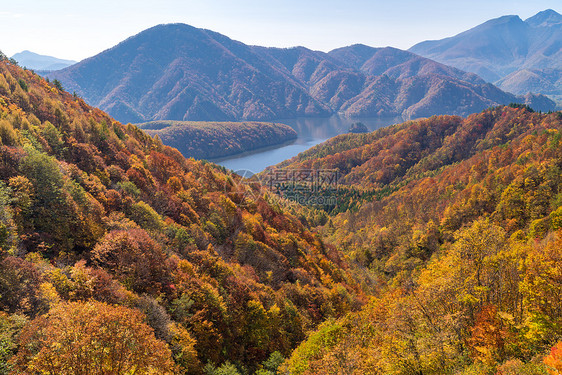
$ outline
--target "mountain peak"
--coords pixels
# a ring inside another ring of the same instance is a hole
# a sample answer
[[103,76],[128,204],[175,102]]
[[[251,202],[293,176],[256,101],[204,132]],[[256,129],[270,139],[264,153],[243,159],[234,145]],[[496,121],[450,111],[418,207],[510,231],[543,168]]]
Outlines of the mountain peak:
[[155,34],[176,33],[180,32],[181,33],[193,33],[202,32],[203,30],[187,24],[183,23],[168,23],[164,24],[159,24],[142,31],[137,34],[132,36],[131,39],[138,36],[143,37],[147,35]]
[[15,54],[11,57],[14,59],[22,66],[24,66],[30,69],[39,70],[56,70],[61,69],[76,63],[77,61],[60,59],[55,57],[44,55],[38,54],[28,50],[23,51]]
[[535,27],[540,26],[551,26],[562,23],[562,15],[555,11],[551,9],[546,10],[542,11],[524,21],[528,24]]
[[356,50],[366,50],[371,51],[377,48],[373,47],[361,43],[357,43],[352,45],[351,45],[348,47],[342,47],[344,48],[348,48]]
[[[144,122],[150,120],[268,120],[304,116],[328,116],[336,112],[359,116],[397,117],[428,94],[434,99],[423,108],[424,112],[408,112],[408,117],[448,113],[467,113],[488,107],[493,103],[509,103],[517,99],[502,92],[473,93],[481,91],[483,82],[479,77],[441,65],[408,52],[389,47],[379,48],[357,45],[325,53],[301,47],[284,49],[249,46],[220,34],[182,24],[170,24],[153,27],[132,37],[112,48],[67,69],[49,75],[50,79],[57,79],[91,103],[98,105],[123,122]],[[445,85],[460,96],[472,98],[461,103],[451,99],[452,107],[444,107],[435,95],[444,92]],[[420,91],[410,90],[405,94],[412,100],[394,100],[400,93],[414,86]],[[392,80],[391,84],[376,77],[385,74]],[[387,97],[383,100],[376,100],[382,93]]]
[[[516,24],[523,23],[523,20],[517,15],[507,15],[492,19],[480,25],[481,26],[494,26],[508,24]],[[477,28],[479,27],[478,25]]]

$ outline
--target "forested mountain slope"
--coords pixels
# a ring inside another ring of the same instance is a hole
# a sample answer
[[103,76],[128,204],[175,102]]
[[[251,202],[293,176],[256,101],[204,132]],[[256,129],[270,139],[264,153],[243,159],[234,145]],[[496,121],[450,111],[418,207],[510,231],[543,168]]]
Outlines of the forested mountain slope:
[[202,122],[180,121],[153,121],[136,125],[152,136],[158,136],[163,143],[177,149],[186,157],[192,157],[198,159],[211,159],[229,156],[266,147],[277,145],[297,139],[297,132],[287,125],[276,123],[254,122]]
[[49,83],[30,71],[14,66],[4,58],[0,63],[0,373],[96,373],[100,362],[109,373],[121,374],[136,368],[137,373],[202,373],[204,365],[222,365],[225,361],[254,372],[273,352],[275,360],[287,355],[304,338],[305,332],[329,317],[336,317],[361,305],[362,293],[339,254],[278,205],[268,203],[258,191],[216,165],[185,159],[177,150],[167,147],[132,125],[122,125],[97,108],[88,107],[82,99],[60,90],[60,82]]
[[[49,78],[60,80],[70,92],[75,91],[89,103],[106,111],[120,121],[136,123],[154,120],[206,120],[215,121],[256,120],[260,121],[301,116],[329,116],[338,112],[349,116],[396,117],[413,118],[441,114],[467,115],[491,106],[513,102],[524,102],[539,108],[534,97],[524,98],[502,91],[473,74],[440,64],[412,53],[392,48],[372,48],[364,46],[352,46],[326,53],[301,47],[289,48],[269,48],[247,45],[212,31],[181,24],[167,24],[153,27],[133,36],[113,47],[68,68],[48,74]],[[540,109],[554,109],[554,103],[547,100]],[[357,63],[364,57],[368,61]]]
[[[334,168],[341,172],[339,200],[331,218],[320,230],[330,242],[336,245],[358,264],[369,268],[381,291],[359,314],[353,313],[344,319],[326,323],[296,350],[285,366],[293,374],[328,374],[335,368],[346,369],[347,373],[389,374],[547,374],[543,359],[562,337],[562,305],[558,297],[562,291],[560,260],[562,253],[561,215],[562,113],[539,114],[524,108],[496,107],[468,117],[440,116],[393,126],[367,134],[339,136],[313,148],[280,166],[287,169]],[[559,348],[544,361],[560,370]]]
[[[183,158],[177,150],[167,147],[132,125],[125,126],[62,89],[58,80],[51,83],[4,60],[0,63],[0,365],[1,373],[94,373],[102,361],[107,371],[170,374],[275,373],[286,356],[280,372],[294,374],[545,374],[548,366],[560,369],[562,344],[551,350],[562,338],[561,206],[562,113],[536,113],[523,106],[495,107],[467,117],[438,116],[381,129],[372,133],[341,135],[283,164],[282,168],[339,170],[337,205],[321,217],[327,222],[314,233],[301,223],[320,211],[284,204],[254,182],[247,183],[216,165]],[[365,297],[367,286],[374,296]]]

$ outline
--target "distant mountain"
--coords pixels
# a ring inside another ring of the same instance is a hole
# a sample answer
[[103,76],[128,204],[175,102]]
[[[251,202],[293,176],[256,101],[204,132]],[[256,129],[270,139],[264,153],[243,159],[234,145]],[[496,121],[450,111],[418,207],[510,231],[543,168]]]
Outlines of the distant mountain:
[[[327,75],[325,79],[313,88],[313,92],[317,98],[340,106],[339,110],[350,116],[363,117],[390,113],[407,119],[432,116],[437,113],[467,115],[501,103],[522,102],[540,110],[554,109],[555,103],[543,96],[520,97],[504,92],[473,73],[468,73],[409,52],[389,47],[383,48],[374,48],[362,45],[355,45],[330,51],[329,55],[349,67],[360,73],[351,74],[343,72]],[[344,93],[356,94],[352,90],[348,90],[349,83],[359,80],[363,85],[356,96],[345,98]],[[347,100],[340,102],[333,102],[343,97]]]
[[128,39],[116,46],[76,65],[49,75],[62,81],[65,87],[82,95],[89,103],[94,103],[124,122],[141,122],[158,119],[181,120],[206,120],[225,121],[237,119],[266,119],[281,117],[329,115],[330,109],[313,99],[302,85],[288,74],[265,61],[250,47],[213,32],[181,24],[156,26]]
[[562,95],[562,15],[549,8],[524,21],[514,15],[493,19],[462,33],[452,37],[434,41],[426,41],[413,46],[409,51],[457,68],[475,73],[490,82],[496,82],[501,89],[524,95],[529,91],[552,95]]
[[154,120],[207,120],[222,121],[245,120],[267,120],[300,116],[328,116],[337,112],[350,116],[417,117],[438,114],[454,114],[465,115],[495,105],[525,100],[503,92],[475,75],[437,63],[409,52],[390,48],[374,48],[358,45],[324,53],[301,47],[286,49],[249,46],[212,31],[196,28],[183,24],[168,24],[150,28],[97,55],[65,69],[48,74],[50,78],[59,79],[68,90],[75,91],[93,105],[98,106],[123,122],[142,122]]
[[392,78],[397,78],[404,79],[422,75],[426,75],[435,74],[445,76],[475,84],[483,84],[484,80],[475,74],[466,72],[437,62],[420,56],[410,52],[390,47],[382,48],[375,48],[359,44],[352,46],[336,49],[328,54],[341,62],[353,68],[369,75],[386,75]]
[[297,132],[287,125],[275,123],[253,122],[202,122],[161,120],[138,124],[137,126],[152,136],[158,136],[164,144],[176,148],[187,158],[192,157],[196,159],[207,159],[220,158],[271,146],[277,145],[297,139]]
[[25,67],[29,69],[35,70],[48,71],[59,70],[67,67],[76,63],[76,61],[70,60],[59,59],[55,57],[37,54],[33,52],[25,50],[12,56],[12,58],[18,62],[20,66]]

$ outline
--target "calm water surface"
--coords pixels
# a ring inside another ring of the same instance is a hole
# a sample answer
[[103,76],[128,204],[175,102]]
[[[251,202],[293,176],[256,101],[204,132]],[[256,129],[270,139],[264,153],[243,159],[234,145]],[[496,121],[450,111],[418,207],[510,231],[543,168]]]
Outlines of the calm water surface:
[[355,122],[362,122],[372,131],[382,127],[402,122],[404,120],[395,118],[389,119],[371,118],[353,119],[337,116],[333,116],[329,118],[303,118],[283,120],[283,119],[272,121],[276,123],[283,123],[292,127],[298,133],[298,138],[292,143],[255,151],[222,159],[212,160],[216,163],[234,171],[241,170],[247,170],[257,173],[263,171],[266,167],[277,164],[298,154],[328,139],[337,135],[347,133],[350,125]]

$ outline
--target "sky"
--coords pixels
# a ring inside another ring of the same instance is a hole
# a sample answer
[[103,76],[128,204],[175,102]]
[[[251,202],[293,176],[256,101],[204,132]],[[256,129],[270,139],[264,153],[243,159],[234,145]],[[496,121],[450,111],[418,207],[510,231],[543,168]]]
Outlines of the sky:
[[406,49],[423,40],[444,38],[466,30],[490,19],[505,15],[519,15],[523,20],[549,7],[562,14],[562,0],[336,0],[81,0],[1,0],[0,5],[0,50],[9,56],[24,50],[66,59],[79,60],[92,56],[147,28],[164,23],[184,23],[218,32],[247,44],[275,47],[305,46],[312,49],[324,51],[357,43],[378,47],[390,46]]

